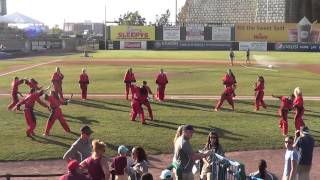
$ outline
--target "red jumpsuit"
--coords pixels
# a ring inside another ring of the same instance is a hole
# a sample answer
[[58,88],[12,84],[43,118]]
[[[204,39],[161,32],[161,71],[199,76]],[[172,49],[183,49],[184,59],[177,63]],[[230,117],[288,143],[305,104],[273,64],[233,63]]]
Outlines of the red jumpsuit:
[[216,111],[220,110],[221,106],[222,106],[224,101],[225,101],[226,99],[231,106],[233,111],[234,109],[234,104],[233,97],[234,91],[232,87],[229,87],[225,88],[225,89],[222,95],[221,94],[221,98],[218,102],[215,109],[216,109]]
[[145,85],[141,87],[140,90],[141,99],[141,103],[146,106],[149,114],[150,120],[153,120],[153,115],[150,103],[148,99],[148,95],[151,94],[152,94],[152,92],[150,88],[148,87],[150,86]]
[[295,114],[294,118],[295,126],[296,130],[300,130],[300,127],[305,125],[303,120],[304,110],[304,103],[303,98],[300,94],[300,96],[296,97],[293,102],[293,106],[295,109]]
[[133,98],[131,104],[131,121],[135,121],[136,116],[139,114],[141,115],[141,123],[144,124],[145,124],[144,112],[142,106],[142,101],[140,93],[140,88],[134,85],[131,85],[132,92],[133,94]]
[[55,72],[52,77],[51,81],[53,84],[55,92],[57,92],[60,96],[60,98],[65,99],[63,98],[62,85],[62,81],[64,77],[65,76],[61,73]]
[[283,135],[287,136],[288,132],[288,113],[293,107],[292,101],[288,100],[290,99],[285,97],[285,96],[280,96],[281,104],[278,112],[280,116],[279,125],[279,126],[282,130]]
[[12,98],[11,103],[7,106],[8,110],[10,110],[19,102],[18,93],[18,86],[22,84],[25,81],[23,80],[13,80],[11,85],[12,89],[11,94]]
[[49,135],[50,130],[57,119],[58,119],[60,123],[66,132],[70,132],[70,129],[66,121],[65,120],[61,110],[60,105],[66,105],[66,104],[63,100],[59,99],[59,97],[55,95],[49,95],[51,96],[46,95],[45,99],[50,103],[51,113],[47,121],[45,132],[44,134],[47,135]]
[[260,107],[261,104],[265,110],[267,107],[263,99],[264,97],[264,82],[259,81],[257,85],[256,84],[255,92],[256,90],[255,95],[256,95],[255,104],[255,110],[258,111]]
[[127,71],[127,72],[124,77],[124,83],[126,84],[125,95],[127,100],[128,100],[129,90],[130,88],[131,90],[132,97],[133,99],[133,95],[131,85],[132,82],[136,82],[136,80],[134,74],[134,73]]
[[31,89],[41,90],[40,89],[39,85],[38,87],[38,82],[34,80],[25,80],[25,84],[27,84],[30,88]]
[[[230,87],[234,88],[233,89],[233,91],[235,90],[236,84],[237,83],[234,76],[227,74],[223,77],[223,83],[225,87],[225,88]],[[235,97],[235,93],[234,91],[232,95],[234,97]]]
[[81,90],[82,98],[83,99],[87,99],[87,87],[89,83],[89,78],[87,74],[86,73],[82,73],[80,76],[80,78],[79,82]]
[[23,100],[17,104],[17,109],[19,109],[21,105],[25,104],[24,113],[25,119],[28,127],[26,131],[26,135],[29,137],[30,137],[35,134],[34,131],[34,130],[36,126],[36,118],[33,110],[34,108],[35,101],[36,101],[41,105],[44,107],[48,108],[48,105],[39,99],[39,97],[43,94],[43,90],[39,92],[31,93],[26,96],[25,96]]
[[157,86],[158,84],[157,93],[157,99],[161,101],[163,101],[165,96],[165,91],[166,85],[168,82],[167,77],[165,73],[160,73],[157,75],[156,82]]

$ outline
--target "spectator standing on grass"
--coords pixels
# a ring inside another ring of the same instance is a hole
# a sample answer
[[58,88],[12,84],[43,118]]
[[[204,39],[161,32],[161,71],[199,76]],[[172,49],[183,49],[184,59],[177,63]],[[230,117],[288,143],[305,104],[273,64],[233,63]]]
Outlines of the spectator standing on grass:
[[68,173],[60,177],[59,180],[89,180],[85,175],[81,174],[79,167],[79,162],[76,160],[72,160],[68,162]]
[[297,172],[298,176],[298,180],[309,180],[310,178],[310,171],[312,166],[313,150],[315,142],[314,143],[314,138],[309,134],[309,130],[308,127],[302,127],[300,131],[301,132],[297,132],[295,138],[295,142],[294,147],[297,148],[298,151],[300,155]]
[[235,56],[234,52],[231,47],[229,55],[231,66],[233,66],[233,63]]
[[253,173],[250,173],[249,177],[250,176],[252,178],[259,178],[265,180],[276,180],[272,174],[266,170],[267,168],[267,162],[265,160],[261,159],[259,162],[258,169],[259,170]]
[[250,49],[248,48],[246,52],[246,64],[248,64],[249,63],[250,65]]
[[207,152],[202,154],[194,153],[191,146],[190,141],[192,137],[193,133],[194,130],[192,125],[184,125],[182,131],[182,135],[176,140],[175,145],[174,158],[174,162],[172,163],[177,163],[180,167],[182,172],[180,176],[179,172],[175,172],[177,180],[181,175],[183,180],[194,180],[194,176],[192,172],[192,168],[194,164],[195,160],[201,159],[206,157],[208,154]]
[[148,173],[148,163],[147,156],[145,150],[141,147],[137,146],[139,147],[134,147],[132,150],[132,157],[134,161],[134,163],[130,169],[129,167],[129,180],[140,180],[142,175],[145,173]]
[[128,148],[126,146],[122,145],[118,147],[118,156],[114,158],[113,158],[111,166],[114,170],[115,178],[115,180],[126,180],[128,179],[126,171],[127,171],[127,158]]
[[294,142],[294,140],[292,136],[290,136],[285,138],[285,148],[286,146],[285,161],[284,168],[282,180],[296,180],[297,169],[298,163],[298,154],[294,148],[293,146]]
[[[212,149],[213,153],[215,153],[220,154],[218,155],[224,156],[224,151],[220,143],[219,142],[219,137],[217,132],[215,131],[211,131],[208,136],[207,142],[203,150],[206,151],[211,151]],[[201,159],[203,160],[203,165],[201,173],[201,179],[206,180],[211,180],[212,176],[212,166],[214,155],[214,154],[211,155],[206,157],[206,158]]]
[[92,143],[90,137],[93,132],[89,126],[84,126],[80,129],[81,133],[81,134],[79,138],[73,143],[68,151],[64,154],[63,159],[68,161],[76,159],[77,160],[80,162],[87,158],[91,155],[92,149]]

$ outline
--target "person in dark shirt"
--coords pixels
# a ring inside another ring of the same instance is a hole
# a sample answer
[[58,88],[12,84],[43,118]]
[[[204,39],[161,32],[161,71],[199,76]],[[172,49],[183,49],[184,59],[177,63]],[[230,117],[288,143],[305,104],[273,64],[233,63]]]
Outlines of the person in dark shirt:
[[128,152],[128,148],[123,145],[120,145],[118,149],[118,156],[114,158],[113,159],[111,166],[114,169],[115,179],[120,180],[127,180],[128,178],[125,172],[127,167],[127,157],[126,157]]
[[300,131],[297,131],[295,138],[295,142],[294,147],[297,148],[298,151],[300,155],[300,159],[299,159],[297,172],[298,180],[309,180],[310,178],[310,172],[312,164],[313,153],[314,143],[315,145],[314,138],[309,134],[309,130],[308,127],[302,127]]

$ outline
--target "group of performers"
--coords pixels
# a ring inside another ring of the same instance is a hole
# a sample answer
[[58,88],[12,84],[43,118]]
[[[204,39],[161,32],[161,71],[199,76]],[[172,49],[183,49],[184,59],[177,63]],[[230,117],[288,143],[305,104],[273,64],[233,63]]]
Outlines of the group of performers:
[[[26,135],[31,138],[34,134],[34,130],[36,127],[36,118],[33,109],[36,102],[48,109],[51,113],[48,119],[46,127],[44,132],[44,136],[48,136],[55,121],[58,119],[60,123],[66,132],[70,132],[70,128],[65,120],[60,107],[62,105],[67,105],[71,99],[65,99],[63,95],[62,82],[64,77],[58,66],[51,78],[51,84],[47,89],[43,89],[35,79],[20,79],[15,76],[11,84],[12,88],[11,94],[12,96],[12,101],[8,106],[8,110],[20,110],[21,105],[24,105],[24,114],[27,125]],[[132,68],[128,68],[124,76],[125,90],[125,98],[129,101],[129,92],[131,92],[131,111],[130,120],[134,122],[138,114],[140,116],[142,125],[146,123],[143,109],[143,105],[147,108],[150,120],[154,119],[150,102],[150,97],[155,97],[146,81],[144,81],[140,87],[136,83],[136,79]],[[281,103],[279,110],[280,119],[279,124],[283,135],[288,135],[288,112],[293,109],[295,110],[295,116],[294,118],[296,130],[299,130],[301,126],[304,126],[303,118],[304,108],[303,99],[301,90],[298,86],[291,97],[279,96],[272,96],[280,99]],[[225,99],[230,105],[232,110],[234,110],[234,101],[233,99],[236,95],[235,90],[237,86],[236,78],[231,69],[229,69],[223,78],[224,89],[214,109],[216,111],[220,111]],[[263,76],[258,76],[257,80],[254,86],[255,96],[255,111],[259,111],[261,105],[264,109],[268,109],[264,101],[264,87],[265,81]],[[166,85],[168,84],[168,79],[166,73],[165,74],[162,68],[156,77],[155,82],[157,85],[157,90],[156,99],[160,102],[164,101]],[[89,82],[89,78],[85,68],[83,68],[79,78],[79,84],[81,91],[81,96],[82,100],[87,100],[87,90]],[[19,86],[24,83],[30,87],[30,93],[24,96],[19,91]],[[52,85],[54,90],[48,92]],[[20,101],[18,95],[23,97]],[[43,101],[40,97],[41,97],[48,102]]]
[[[280,117],[279,123],[279,127],[281,130],[283,135],[286,136],[288,135],[288,112],[294,109],[295,113],[294,117],[295,129],[300,131],[300,127],[305,125],[303,120],[304,110],[304,103],[300,87],[296,87],[293,92],[293,94],[289,97],[272,95],[272,97],[280,99],[281,103],[280,107],[278,112]],[[231,69],[228,69],[227,73],[223,78],[224,91],[222,92],[221,96],[216,105],[214,110],[218,112],[221,108],[225,99],[230,104],[232,112],[234,109],[234,102],[233,98],[236,96],[235,91],[237,84],[236,78]],[[254,86],[255,96],[255,111],[259,111],[261,105],[265,109],[267,109],[267,106],[264,101],[264,97],[265,81],[263,76],[258,76],[257,80]]]

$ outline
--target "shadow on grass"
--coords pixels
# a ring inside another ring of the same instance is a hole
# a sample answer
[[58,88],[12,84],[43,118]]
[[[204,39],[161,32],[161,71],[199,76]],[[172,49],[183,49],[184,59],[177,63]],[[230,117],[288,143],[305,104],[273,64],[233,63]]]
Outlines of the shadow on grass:
[[[241,104],[252,105],[252,108],[256,107],[255,106],[254,102],[255,104],[255,101],[254,100],[250,101],[241,100],[237,100],[236,99],[235,104]],[[278,109],[279,107],[279,106],[268,104],[266,103],[268,109]]]
[[51,135],[49,136],[62,139],[71,140],[75,140],[77,139],[73,138],[57,135]]
[[[93,103],[87,102],[89,101],[83,101],[74,100],[70,101],[70,104],[75,104],[84,106],[89,107],[100,109],[115,111],[126,112],[130,112],[128,111],[119,109],[115,109],[115,108],[108,107],[104,105]],[[104,104],[106,104],[105,102]]]
[[159,106],[163,106],[168,107],[177,108],[190,110],[194,110],[203,111],[209,112],[212,110],[205,109],[195,106],[188,105],[184,104],[182,104],[182,100],[181,102],[180,100],[181,104],[178,104],[179,101],[175,101],[169,100],[168,101],[160,103],[153,103]]
[[[86,124],[90,125],[94,123],[98,124],[99,122],[98,120],[90,119],[89,118],[85,116],[81,116],[77,117],[65,114],[63,114],[65,118],[66,118],[68,122],[73,122],[77,123]],[[47,119],[48,119],[49,115],[49,114],[36,110],[33,111],[35,111],[35,115],[38,116],[43,117]],[[69,120],[72,119],[74,120]],[[75,120],[77,121],[74,121]]]
[[69,148],[70,146],[70,145],[56,140],[50,139],[50,135],[47,139],[47,137],[43,137],[41,136],[35,135],[33,139],[33,141],[35,141],[42,144],[51,144],[59,146],[66,148]]
[[[206,126],[193,125],[194,129],[195,127],[195,132],[202,135],[208,135],[210,131],[214,130],[218,132],[218,133],[221,137],[222,138],[233,140],[242,140],[242,139],[243,137],[247,137],[247,136],[240,134],[234,133],[230,131],[220,128],[212,126],[204,127]],[[156,120],[152,121],[150,121],[146,124],[149,126],[161,128],[164,128],[173,130],[177,130],[178,126],[179,126],[184,124],[179,124],[172,122]],[[173,125],[175,127],[173,127],[169,125]],[[234,137],[235,136],[237,137]]]
[[212,110],[213,109],[213,105],[199,104],[200,103],[188,102],[179,100],[175,100],[171,99],[166,102],[168,102],[182,105],[191,106],[197,107],[200,108]]
[[95,99],[88,99],[88,101],[99,103],[111,105],[116,106],[128,108],[131,108],[130,103],[132,101],[127,101],[129,105],[120,104],[116,103],[112,102],[114,103],[108,102],[107,102]]

